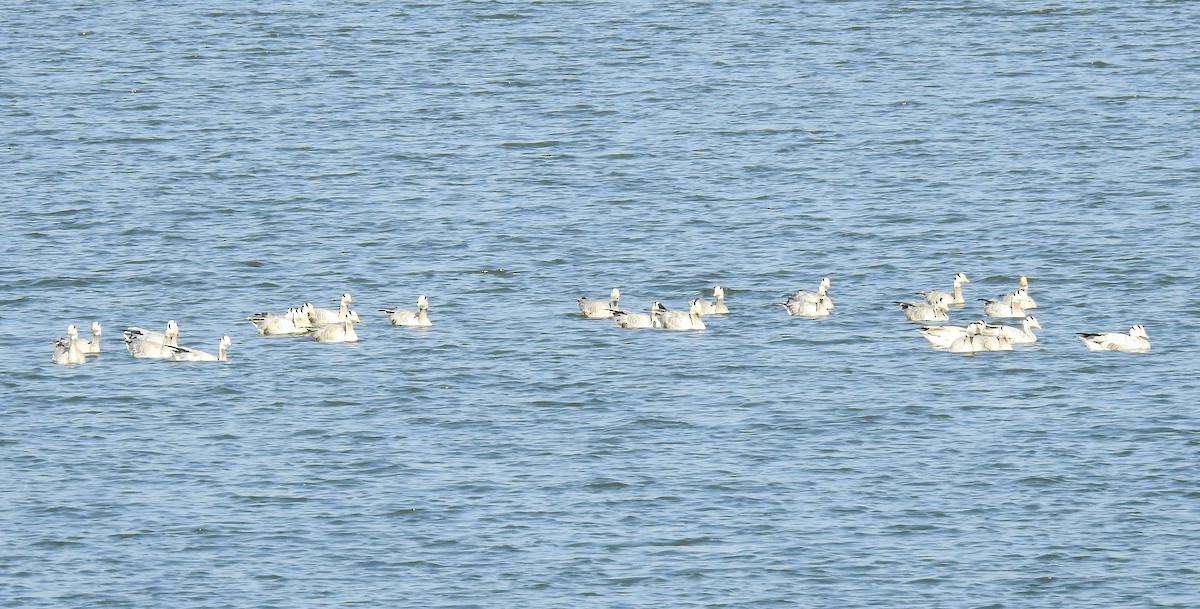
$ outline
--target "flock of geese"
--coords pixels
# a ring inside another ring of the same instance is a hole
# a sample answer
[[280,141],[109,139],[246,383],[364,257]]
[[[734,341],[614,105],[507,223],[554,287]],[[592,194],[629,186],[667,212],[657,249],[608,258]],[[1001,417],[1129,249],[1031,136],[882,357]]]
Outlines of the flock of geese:
[[[1020,327],[978,320],[964,326],[930,325],[926,322],[949,322],[949,310],[966,306],[961,286],[971,282],[963,272],[954,276],[951,291],[930,290],[921,293],[922,301],[896,303],[909,321],[926,323],[918,331],[936,349],[957,353],[1013,350],[1013,345],[1037,342],[1034,330],[1043,327],[1029,311],[1037,308],[1025,277],[1020,277],[1018,288],[995,299],[984,299],[983,315],[990,318],[1022,319]],[[353,302],[350,293],[342,294],[339,309],[322,309],[306,303],[281,313],[261,312],[247,318],[261,336],[305,336],[322,343],[342,343],[359,341],[355,327],[362,319],[348,306]],[[687,311],[672,310],[655,300],[647,314],[619,309],[620,290],[614,287],[608,300],[579,298],[577,302],[582,317],[590,319],[612,319],[621,328],[659,328],[673,330],[705,330],[704,316],[729,314],[723,287],[713,288],[714,300],[693,299]],[[178,361],[227,361],[232,340],[227,335],[220,338],[216,354],[178,345],[179,326],[171,319],[162,333],[132,326],[123,332],[126,349],[133,358]],[[74,324],[68,326],[66,335],[55,340],[52,364],[79,365],[100,354],[101,322],[91,323],[92,339],[83,340]],[[829,294],[830,279],[822,278],[814,291],[796,290],[781,303],[789,316],[815,318],[829,316],[835,306]],[[1076,334],[1088,349],[1144,352],[1150,349],[1149,335],[1143,325],[1134,325],[1128,332],[1082,333]],[[420,295],[415,310],[381,309],[392,325],[419,328],[432,326],[428,313],[428,297]]]
[[[1001,319],[1022,319],[1020,327],[979,320],[963,326],[945,325],[922,325],[918,332],[936,349],[957,353],[972,353],[988,351],[1012,351],[1013,345],[1037,342],[1034,329],[1042,329],[1041,323],[1027,311],[1037,308],[1037,303],[1029,293],[1028,278],[1021,276],[1018,288],[995,299],[984,299],[983,313],[985,317]],[[591,319],[614,319],[617,326],[625,328],[661,328],[675,330],[692,330],[705,329],[703,316],[729,313],[723,288],[717,285],[713,290],[715,301],[699,299],[690,301],[688,312],[670,310],[655,300],[648,314],[619,309],[620,290],[614,287],[608,300],[581,298],[577,300],[582,317]],[[925,300],[914,302],[897,302],[899,308],[908,320],[916,322],[947,322],[952,307],[963,308],[966,304],[961,286],[971,281],[963,272],[953,278],[951,291],[931,290],[917,293]],[[827,278],[822,278],[814,291],[799,290],[788,295],[781,304],[790,316],[816,318],[828,316],[835,306],[828,292],[832,282]],[[1089,350],[1112,350],[1130,352],[1144,352],[1150,349],[1149,337],[1143,325],[1134,325],[1128,332],[1082,333],[1076,334]]]

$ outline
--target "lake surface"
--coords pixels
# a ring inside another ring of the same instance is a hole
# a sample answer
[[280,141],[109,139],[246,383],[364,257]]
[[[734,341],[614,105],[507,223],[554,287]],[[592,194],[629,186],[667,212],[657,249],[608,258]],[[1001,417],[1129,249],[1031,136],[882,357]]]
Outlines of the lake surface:
[[[18,3],[0,21],[0,123],[4,221],[0,237],[0,607],[989,607],[1200,607],[1200,386],[1197,363],[1200,209],[1200,2],[588,2],[318,3],[301,0],[249,8],[220,3]],[[971,276],[956,324],[979,318],[981,304],[1030,278],[1042,340],[1013,352],[962,356],[932,350],[894,304],[930,288],[947,290],[955,272]],[[622,289],[621,306],[645,312],[656,299],[675,309],[724,285],[731,315],[706,318],[706,331],[625,330],[580,316],[574,299]],[[310,301],[326,307],[345,291],[364,320],[353,346],[258,336],[245,317]],[[120,342],[123,327],[159,328],[177,319],[183,344],[213,351],[223,333],[234,339],[228,364],[183,364],[130,359]],[[51,365],[52,339],[102,320],[104,355],[82,366]],[[1123,330],[1146,324],[1154,344],[1149,354],[1088,353],[1073,333]],[[835,313],[822,321],[788,317],[777,302],[830,276]],[[418,293],[429,295],[432,329],[391,328],[379,308],[414,305]]]

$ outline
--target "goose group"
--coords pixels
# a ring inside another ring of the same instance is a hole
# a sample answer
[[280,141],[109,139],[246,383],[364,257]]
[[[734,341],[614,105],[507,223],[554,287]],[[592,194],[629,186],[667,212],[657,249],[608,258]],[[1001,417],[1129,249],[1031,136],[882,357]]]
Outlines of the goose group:
[[[1007,325],[981,319],[964,325],[931,325],[926,322],[948,322],[952,308],[964,308],[963,285],[971,282],[965,273],[954,274],[950,291],[930,290],[916,292],[925,300],[896,302],[906,320],[925,323],[917,331],[935,349],[958,354],[1013,350],[1014,345],[1027,345],[1039,341],[1034,331],[1043,327],[1029,311],[1039,306],[1030,294],[1028,278],[1021,276],[1015,289],[993,299],[983,299],[983,317],[998,319],[1021,319],[1020,325]],[[613,287],[607,300],[582,298],[576,300],[580,316],[586,319],[611,319],[617,327],[677,330],[706,330],[704,316],[729,315],[724,286],[712,287],[713,302],[698,297],[688,301],[686,310],[672,310],[660,301],[653,301],[647,313],[619,309],[620,289]],[[258,312],[246,318],[261,336],[306,336],[318,343],[351,343],[360,340],[355,326],[363,321],[349,306],[354,300],[347,291],[337,301],[338,309],[321,309],[308,302],[286,308],[281,312]],[[154,359],[178,362],[226,362],[232,341],[228,335],[222,336],[214,353],[179,345],[180,325],[172,318],[161,332],[134,326],[123,331],[127,353],[135,359]],[[97,320],[91,324],[92,339],[81,339],[76,324],[69,324],[65,335],[53,341],[52,364],[81,365],[101,354],[102,323]],[[1076,334],[1089,351],[1149,352],[1150,338],[1145,326],[1136,323],[1126,332],[1089,332]],[[817,319],[829,316],[835,307],[829,293],[832,281],[823,276],[812,291],[801,289],[788,293],[782,304],[788,316]],[[380,310],[394,327],[431,328],[428,297],[423,293],[416,298],[416,309],[386,308]]]

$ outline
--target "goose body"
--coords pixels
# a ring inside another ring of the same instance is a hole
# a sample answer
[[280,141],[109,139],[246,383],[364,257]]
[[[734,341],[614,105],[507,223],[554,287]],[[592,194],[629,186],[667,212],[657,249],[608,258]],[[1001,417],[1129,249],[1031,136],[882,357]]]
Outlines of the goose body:
[[302,334],[308,332],[312,326],[308,312],[297,308],[291,308],[283,314],[268,313],[264,312],[255,314],[247,318],[254,326],[260,335],[269,336]]
[[227,349],[232,344],[229,336],[223,336],[218,347],[218,354],[214,354],[184,347],[168,347],[172,352],[168,359],[172,361],[227,361]]
[[1093,351],[1110,350],[1130,352],[1144,352],[1150,350],[1150,342],[1148,334],[1144,326],[1139,324],[1131,327],[1128,333],[1082,333],[1076,334],[1088,349]]
[[1001,336],[1005,338],[1012,344],[1026,344],[1036,342],[1037,338],[1033,331],[1034,328],[1042,329],[1042,327],[1036,317],[1031,315],[1025,317],[1021,327],[987,324],[981,333],[988,335]]
[[81,364],[86,362],[86,354],[78,338],[78,332],[75,324],[70,324],[67,329],[66,335],[54,341],[55,350],[51,360],[53,364],[64,365],[68,365]]
[[673,330],[682,330],[705,329],[706,327],[701,318],[700,307],[697,299],[689,302],[689,312],[667,310],[660,302],[654,302],[654,312],[657,316],[661,327]]
[[815,300],[790,300],[779,304],[784,306],[789,316],[810,317],[821,317],[828,316],[832,308],[832,303],[825,298]]
[[335,343],[356,342],[359,340],[354,328],[354,322],[348,318],[340,323],[331,324],[319,326],[313,329],[310,335],[315,341],[326,343]]
[[582,298],[576,299],[583,317],[591,319],[607,319],[613,317],[613,310],[617,309],[620,293],[619,289],[615,288],[610,292],[610,301]]
[[898,303],[906,318],[911,321],[949,321],[948,311],[950,304],[950,298],[943,296],[936,299],[934,303],[922,302],[902,302]]
[[730,313],[724,302],[725,294],[723,287],[719,286],[714,286],[713,293],[715,298],[715,302],[711,302],[704,300],[698,300],[702,315],[725,314]]
[[998,318],[1023,318],[1027,315],[1021,303],[1025,292],[1021,289],[1018,290],[1000,299],[992,300],[986,300],[983,309],[986,316]]
[[1028,279],[1022,275],[1018,280],[1019,286],[1018,290],[1005,294],[1001,299],[1007,302],[1016,302],[1020,305],[1022,309],[1028,310],[1037,308],[1037,303],[1028,292]]
[[176,342],[179,333],[178,326],[174,320],[169,320],[165,333],[160,333],[146,330],[136,327],[131,327],[124,332],[125,342],[130,355],[136,358],[147,359],[168,359],[173,352],[172,348],[177,346]]
[[651,328],[658,327],[657,318],[656,314],[652,313],[648,314],[617,310],[612,313],[616,321],[616,326],[624,328]]
[[953,285],[951,293],[938,290],[931,290],[920,293],[925,299],[926,303],[932,304],[937,300],[943,297],[949,299],[950,305],[961,305],[965,304],[962,292],[962,284],[971,282],[965,274],[960,272],[953,279]]
[[420,295],[417,300],[417,311],[398,309],[381,309],[380,311],[387,314],[391,324],[398,326],[413,327],[430,327],[432,324],[428,316],[428,298],[424,295]]
[[923,326],[919,331],[922,336],[928,340],[933,347],[941,349],[948,349],[953,342],[965,336],[975,334],[981,334],[985,332],[986,322],[978,321],[964,326]]
[[982,334],[967,334],[951,343],[948,350],[955,353],[971,353],[987,351],[1012,351],[1011,343],[1005,337]]
[[308,312],[310,320],[313,325],[322,324],[334,324],[346,321],[349,317],[350,312],[348,307],[352,300],[350,293],[344,293],[340,299],[340,308],[337,310],[326,309],[309,306]]
[[80,345],[85,355],[94,356],[101,354],[100,341],[102,333],[102,324],[98,321],[91,323],[91,329],[93,336],[90,341],[80,341]]

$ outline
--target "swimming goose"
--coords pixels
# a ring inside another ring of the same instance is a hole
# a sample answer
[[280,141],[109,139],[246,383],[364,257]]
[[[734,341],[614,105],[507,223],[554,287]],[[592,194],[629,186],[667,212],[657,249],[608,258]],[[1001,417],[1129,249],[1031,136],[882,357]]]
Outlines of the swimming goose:
[[1025,293],[1024,289],[1019,289],[1003,298],[994,300],[983,299],[985,303],[983,310],[986,316],[1000,318],[1023,318],[1027,315],[1021,303]]
[[949,320],[948,312],[950,305],[950,298],[946,296],[935,298],[933,303],[921,302],[917,303],[911,302],[897,302],[907,319],[911,321],[945,321]]
[[289,308],[286,313],[282,314],[263,312],[258,313],[246,318],[253,324],[260,335],[269,336],[305,334],[313,327],[310,318],[306,310],[299,308]]
[[610,301],[606,302],[601,300],[582,298],[576,299],[583,317],[591,319],[605,319],[613,317],[613,310],[617,309],[620,293],[619,289],[615,288],[610,292]]
[[1024,344],[1036,342],[1037,338],[1033,331],[1033,328],[1041,329],[1042,327],[1036,317],[1031,315],[1025,317],[1021,327],[1017,327],[997,324],[987,324],[982,333],[986,335],[1001,336],[1005,337],[1011,344]]
[[315,341],[328,343],[334,343],[355,342],[359,340],[354,328],[354,322],[348,318],[339,323],[324,325],[314,328],[310,334]]
[[82,346],[84,353],[91,356],[100,355],[101,351],[100,346],[100,340],[102,332],[102,327],[100,321],[96,321],[91,324],[91,329],[93,336],[91,340],[83,343]]
[[704,300],[699,300],[700,309],[703,315],[723,314],[728,314],[729,310],[724,303],[724,299],[725,295],[724,290],[721,286],[714,286],[713,293],[715,298],[715,302],[711,302]]
[[931,290],[919,293],[925,298],[926,302],[932,304],[937,297],[944,296],[950,298],[950,305],[962,305],[966,303],[963,297],[961,285],[965,283],[971,283],[965,273],[959,272],[953,279],[953,284],[952,293],[936,290]]
[[650,328],[659,327],[657,316],[652,308],[651,314],[622,311],[624,310],[613,310],[613,316],[616,321],[616,326],[624,328]]
[[1012,351],[1012,347],[1010,342],[1006,337],[983,334],[967,334],[951,343],[948,350],[954,353],[972,353],[986,351]]
[[822,307],[832,311],[833,303],[827,292],[831,285],[831,280],[827,277],[823,277],[820,281],[818,287],[814,292],[810,292],[803,290],[798,290],[788,295],[787,303],[799,302],[822,303]]
[[227,349],[232,345],[230,337],[226,335],[220,340],[217,355],[206,352],[183,347],[168,347],[172,352],[170,356],[166,358],[172,361],[227,361]]
[[66,335],[54,341],[55,350],[52,356],[52,363],[62,365],[82,364],[86,362],[86,355],[80,343],[76,326],[72,324],[67,327]]
[[350,293],[344,293],[340,299],[340,306],[339,310],[334,310],[312,307],[310,304],[309,317],[312,324],[335,324],[347,320],[349,316],[349,311],[348,306],[352,301]]
[[1148,334],[1144,326],[1139,324],[1131,327],[1127,334],[1123,333],[1078,333],[1077,335],[1088,349],[1093,351],[1108,350],[1113,350],[1129,352],[1144,352],[1150,350],[1150,342]]
[[1037,302],[1029,295],[1028,288],[1028,279],[1022,275],[1019,279],[1019,288],[1012,292],[1007,293],[1000,299],[1006,302],[1016,302],[1025,310],[1033,309],[1037,308]]
[[953,342],[965,336],[975,334],[982,334],[985,330],[986,323],[982,321],[977,321],[964,326],[923,326],[918,332],[928,340],[933,347],[941,349],[949,348]]
[[387,314],[391,323],[396,326],[417,327],[428,327],[432,325],[427,313],[428,305],[428,300],[426,295],[420,295],[417,300],[418,311],[404,310],[396,308],[390,309],[381,309],[380,311]]
[[131,327],[126,329],[123,333],[126,344],[133,340],[163,343],[169,335],[178,336],[178,326],[175,320],[168,320],[165,332],[160,332],[148,330],[138,327]]
[[812,317],[821,317],[828,316],[832,307],[832,303],[826,298],[822,298],[818,300],[791,300],[781,303],[777,303],[784,306],[789,316]]
[[689,304],[689,312],[667,310],[659,301],[654,303],[654,312],[657,316],[661,327],[668,329],[677,330],[705,329],[706,327],[701,318],[700,307],[697,300],[692,300]]
[[152,332],[135,327],[127,329],[124,334],[127,348],[131,356],[136,358],[153,359],[166,359],[174,352],[172,348],[177,346],[177,338],[179,334],[178,326],[174,320],[169,320],[165,333]]

